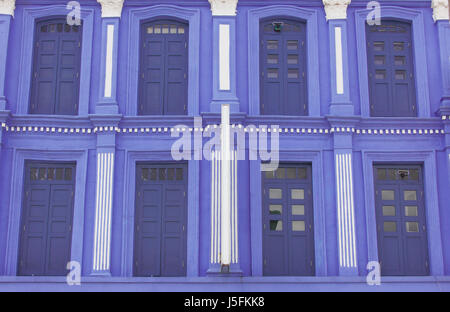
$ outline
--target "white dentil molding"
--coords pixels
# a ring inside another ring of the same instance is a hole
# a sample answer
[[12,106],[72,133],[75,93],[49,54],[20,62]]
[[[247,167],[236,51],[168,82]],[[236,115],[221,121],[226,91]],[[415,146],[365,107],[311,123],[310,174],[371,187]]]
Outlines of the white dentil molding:
[[449,20],[449,1],[447,0],[432,0],[432,2],[431,6],[433,9],[433,18],[435,22],[439,20]]
[[234,16],[236,15],[236,11],[238,0],[207,0],[210,2],[212,14],[214,16]]
[[326,19],[328,20],[341,19],[346,19],[347,17],[347,8],[348,6],[351,2],[351,0],[323,0],[323,2],[326,14]]
[[14,16],[15,4],[15,0],[0,0],[0,14],[2,14]]
[[124,0],[96,0],[101,4],[102,8],[102,18],[113,17],[121,17],[121,16]]

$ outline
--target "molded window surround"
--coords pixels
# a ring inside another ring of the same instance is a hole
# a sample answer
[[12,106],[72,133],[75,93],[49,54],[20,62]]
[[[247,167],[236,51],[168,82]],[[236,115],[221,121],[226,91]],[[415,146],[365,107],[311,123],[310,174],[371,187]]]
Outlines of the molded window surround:
[[85,198],[85,191],[87,171],[88,150],[59,151],[53,151],[32,150],[18,149],[14,151],[12,164],[14,168],[12,170],[13,174],[11,178],[11,191],[9,201],[9,218],[8,222],[9,226],[7,236],[7,242],[5,262],[5,270],[4,274],[10,276],[15,276],[17,272],[18,255],[20,236],[20,225],[22,209],[22,203],[24,183],[25,163],[26,160],[46,161],[76,161],[76,167],[74,204],[73,227],[71,245],[71,261],[77,261],[82,264],[84,224]]
[[260,22],[269,17],[283,17],[297,19],[301,19],[306,21],[307,53],[306,67],[307,77],[308,106],[309,116],[320,116],[320,96],[318,44],[318,31],[317,10],[304,9],[296,6],[286,5],[279,5],[275,6],[270,6],[249,10],[248,15],[248,54],[249,66],[248,70],[249,88],[249,115],[260,115],[260,62],[259,58],[260,52]]
[[[397,19],[410,21],[412,25],[412,42],[414,58],[414,65],[416,81],[416,91],[417,117],[430,117],[430,104],[427,63],[423,14],[421,11],[397,7],[383,6],[381,13],[381,18],[386,19]],[[357,10],[355,13],[358,65],[360,94],[361,112],[361,117],[370,117],[370,105],[368,73],[367,52],[366,27],[365,26],[367,16],[372,11],[365,9],[363,10]]]
[[[35,28],[37,19],[56,16],[66,16],[69,12],[64,4],[34,8],[25,8],[23,11],[23,20],[22,25],[23,29],[21,41],[21,57],[19,67],[19,80],[17,101],[16,114],[21,115],[28,114],[30,95],[31,81],[33,62],[33,48]],[[81,19],[83,20],[81,60],[80,73],[80,81],[78,113],[79,116],[87,116],[89,109],[89,99],[90,93],[91,71],[92,48],[93,36],[94,9],[87,9],[81,8]]]
[[362,151],[363,157],[364,183],[366,224],[368,261],[378,261],[378,253],[377,230],[375,206],[374,177],[373,168],[375,164],[392,163],[404,163],[423,164],[423,172],[426,221],[427,225],[428,247],[430,266],[430,275],[435,276],[440,276],[444,274],[444,269],[440,220],[439,213],[439,206],[436,176],[437,178],[436,155],[435,151],[411,152],[388,152]]
[[199,114],[199,76],[200,44],[200,9],[188,9],[171,5],[157,5],[149,7],[130,9],[129,13],[128,46],[128,59],[127,88],[128,95],[126,107],[126,115],[131,116],[137,116],[138,108],[138,95],[139,63],[140,36],[141,22],[159,17],[170,18],[177,18],[186,21],[189,25],[188,85],[188,101],[187,116],[195,116]]

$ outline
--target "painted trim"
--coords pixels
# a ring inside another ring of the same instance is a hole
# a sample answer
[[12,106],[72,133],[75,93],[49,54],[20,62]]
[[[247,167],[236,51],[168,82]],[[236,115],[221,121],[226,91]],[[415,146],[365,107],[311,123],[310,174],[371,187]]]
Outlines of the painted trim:
[[199,116],[199,91],[200,87],[199,82],[200,50],[200,9],[189,9],[171,5],[158,5],[143,8],[133,8],[129,10],[128,43],[128,64],[127,81],[128,95],[126,107],[126,115],[131,116],[136,116],[138,111],[138,91],[140,36],[141,22],[156,17],[162,16],[178,18],[189,22],[189,38],[188,93],[188,116]]
[[97,156],[96,197],[95,214],[94,249],[93,252],[93,268],[92,275],[100,272],[110,274],[111,243],[112,214],[113,202],[114,163],[115,157],[114,152],[107,152],[109,153],[99,152]]
[[[31,80],[33,61],[33,50],[35,27],[36,19],[58,15],[66,16],[69,12],[65,5],[53,5],[34,8],[24,8],[23,11],[21,47],[20,51],[19,78],[16,113],[23,115],[28,114]],[[78,116],[84,116],[88,115],[89,109],[89,102],[91,79],[91,67],[93,38],[94,18],[94,9],[89,9],[81,8],[81,18],[83,22],[83,28],[81,54],[79,104]]]
[[337,209],[338,223],[339,261],[339,267],[344,269],[352,269],[353,273],[357,273],[357,257],[356,252],[354,198],[353,193],[353,183],[352,156],[351,152],[345,152],[335,151],[335,168]]
[[0,46],[0,110],[5,110],[6,108],[7,101],[5,93],[6,64],[7,60],[7,56],[9,43],[10,28],[12,16],[8,15],[0,15],[0,42],[7,43]]
[[441,106],[450,106],[450,24],[448,20],[446,21],[436,21],[437,27],[439,40],[440,60],[440,66],[442,78],[442,87]]
[[[303,150],[284,150],[280,151],[280,162],[308,162],[312,164],[312,172],[314,224],[315,272],[316,276],[327,276],[327,271],[326,237],[327,233],[325,223],[325,211],[324,192],[325,186],[324,182],[323,161],[323,151],[307,151]],[[250,224],[251,246],[251,260],[252,276],[263,276],[263,227],[262,214],[261,210],[262,204],[262,196],[261,161],[250,161],[250,172],[249,176],[250,188]]]
[[[142,161],[155,161],[167,162],[172,159],[171,151],[149,150],[141,151],[125,149],[124,180],[123,200],[122,243],[121,276],[126,277],[133,277],[133,271],[134,225],[135,205],[136,179],[136,163]],[[188,205],[187,238],[187,257],[186,272],[188,277],[194,277],[199,276],[199,225],[200,227],[199,218],[199,202],[200,165],[200,161],[188,161]],[[151,146],[158,146],[156,144]]]
[[[412,31],[415,74],[417,107],[418,117],[431,117],[431,113],[428,77],[428,70],[425,39],[425,33],[423,12],[421,11],[401,7],[383,6],[381,13],[381,18],[396,18],[406,20],[412,22]],[[357,46],[358,69],[360,93],[361,117],[370,117],[369,88],[368,74],[367,53],[366,26],[365,25],[367,16],[371,11],[366,9],[355,11],[356,34]]]
[[295,6],[287,5],[279,5],[275,6],[269,6],[248,10],[248,58],[249,108],[249,115],[260,115],[260,66],[259,62],[260,48],[259,40],[260,34],[260,20],[268,17],[277,16],[285,16],[297,19],[302,19],[306,21],[307,27],[307,70],[308,84],[307,88],[308,92],[308,106],[309,116],[320,116],[320,92],[319,67],[318,26],[317,10],[306,9]]
[[444,275],[444,262],[441,232],[440,217],[438,195],[436,154],[436,151],[412,151],[384,152],[376,151],[362,150],[364,177],[365,209],[366,221],[367,241],[368,261],[378,261],[378,251],[375,203],[374,182],[373,167],[375,163],[380,164],[388,164],[393,162],[410,163],[423,163],[423,173],[425,200],[426,217],[430,266],[430,275],[435,276],[439,276]]
[[51,161],[76,161],[76,170],[73,225],[71,253],[71,261],[78,261],[82,265],[84,227],[85,194],[87,174],[88,150],[75,150],[71,151],[49,150],[14,149],[12,163],[11,190],[9,202],[9,214],[6,250],[5,261],[5,270],[4,274],[10,276],[15,276],[17,272],[18,255],[20,236],[20,223],[21,217],[24,180],[25,160]]

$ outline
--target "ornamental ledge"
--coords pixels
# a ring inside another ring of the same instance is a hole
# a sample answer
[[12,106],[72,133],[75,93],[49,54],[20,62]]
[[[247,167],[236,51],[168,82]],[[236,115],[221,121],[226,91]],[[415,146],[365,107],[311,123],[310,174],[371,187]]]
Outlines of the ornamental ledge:
[[431,6],[433,10],[433,18],[436,23],[439,20],[449,20],[449,1],[447,0],[432,0],[432,2]]
[[237,6],[238,0],[208,0],[211,6],[212,15],[215,16],[236,16],[237,10]]
[[120,18],[121,16],[124,0],[97,0],[97,2],[101,4],[102,8],[102,18],[118,17]]
[[348,6],[351,2],[351,0],[323,0],[324,8],[326,13],[326,17],[327,21],[329,20],[342,19],[346,19],[347,17],[347,8]]
[[0,14],[2,14],[14,16],[15,6],[15,0],[0,0]]
[[[29,132],[40,133],[79,134],[90,134],[100,132],[111,132],[127,134],[152,133],[152,134],[159,133],[157,134],[176,132],[208,132],[212,129],[217,129],[221,127],[220,125],[209,125],[205,127],[157,127],[149,128],[125,127],[125,128],[109,126],[102,127],[86,128],[49,127],[39,126],[9,126],[2,122],[2,128],[8,132],[20,132],[24,133]],[[275,132],[282,134],[316,134],[351,133],[365,135],[445,135],[444,129],[430,129],[426,128],[406,129],[380,129],[366,128],[344,127],[318,128],[272,128],[249,126],[245,127],[240,125],[231,125],[232,129],[238,128],[238,131],[242,131],[251,133],[256,132],[268,133]]]

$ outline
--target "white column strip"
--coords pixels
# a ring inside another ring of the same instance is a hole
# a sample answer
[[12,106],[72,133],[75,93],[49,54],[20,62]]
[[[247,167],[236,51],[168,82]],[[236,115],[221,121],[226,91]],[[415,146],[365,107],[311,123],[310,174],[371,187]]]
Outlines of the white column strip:
[[106,57],[105,80],[105,84],[104,95],[105,97],[110,98],[112,95],[112,82],[113,62],[113,58],[114,36],[114,32],[115,28],[114,25],[107,25],[107,34]]
[[234,184],[234,205],[233,209],[234,213],[234,218],[233,222],[234,226],[234,236],[233,240],[234,246],[234,263],[238,263],[239,256],[238,249],[238,203],[237,205],[238,199],[238,190],[237,186],[238,182],[237,175],[237,168],[238,164],[237,157],[237,151],[233,151],[234,159],[234,180],[233,178]]
[[96,212],[94,246],[94,263],[93,265],[94,271],[107,271],[110,267],[110,255],[111,233],[111,223],[113,187],[114,161],[114,153],[99,153],[97,157],[97,179]]
[[343,60],[342,39],[342,28],[340,27],[335,27],[335,44],[336,66],[336,86],[337,94],[344,94],[344,83],[343,64]]
[[231,262],[231,194],[230,161],[230,106],[227,104],[222,104],[222,110],[221,139],[221,265],[229,265]]
[[220,24],[219,27],[219,86],[220,90],[230,90],[230,24]]
[[211,225],[211,248],[210,263],[215,263],[215,258],[214,260],[215,252],[215,235],[216,237],[215,228],[215,207],[216,209],[215,200],[216,195],[215,182],[215,156],[214,151],[212,151],[211,170],[211,221],[210,219]]
[[352,266],[355,267],[357,266],[356,251],[356,239],[355,226],[354,205],[353,188],[353,184],[352,155],[348,153],[347,157],[348,157],[349,179],[350,183],[349,184],[350,208],[350,215],[351,233],[350,231],[351,236],[351,240],[352,252],[351,256],[352,260]]
[[338,224],[339,246],[339,262],[340,266],[343,266],[343,239],[342,234],[343,236],[342,225],[342,220],[341,209],[342,211],[341,205],[342,207],[341,200],[341,186],[340,179],[339,158],[339,154],[336,154],[335,164],[337,193],[337,204]]

